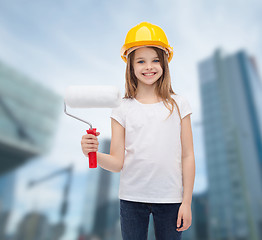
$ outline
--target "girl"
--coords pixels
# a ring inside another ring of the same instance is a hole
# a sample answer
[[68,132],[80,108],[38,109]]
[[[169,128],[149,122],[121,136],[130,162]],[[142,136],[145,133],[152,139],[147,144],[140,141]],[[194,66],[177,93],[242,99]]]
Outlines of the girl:
[[[126,70],[125,96],[122,101],[120,106],[112,110],[111,116],[112,136],[111,141],[110,154],[106,154],[97,152],[97,159],[100,167],[113,172],[121,172],[119,189],[121,232],[124,240],[146,240],[148,233],[149,217],[152,212],[154,223],[154,227],[156,239],[164,240],[181,239],[182,231],[188,229],[191,224],[191,204],[195,173],[195,165],[190,115],[192,111],[188,101],[183,97],[174,93],[172,89],[168,63],[172,60],[173,50],[169,45],[165,34],[161,28],[147,22],[143,22],[129,30],[125,43],[121,50],[121,57],[127,63]],[[88,134],[83,136],[81,143],[83,152],[87,157],[89,152],[98,151],[98,142],[97,137],[100,133],[96,135]]]

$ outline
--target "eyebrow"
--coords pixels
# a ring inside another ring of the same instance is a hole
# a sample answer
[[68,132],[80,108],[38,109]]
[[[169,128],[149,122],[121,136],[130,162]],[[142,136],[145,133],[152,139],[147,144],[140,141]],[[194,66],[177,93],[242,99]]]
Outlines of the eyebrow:
[[[139,57],[134,60],[143,59],[145,59],[143,57]],[[155,57],[152,59],[158,58],[160,57]]]

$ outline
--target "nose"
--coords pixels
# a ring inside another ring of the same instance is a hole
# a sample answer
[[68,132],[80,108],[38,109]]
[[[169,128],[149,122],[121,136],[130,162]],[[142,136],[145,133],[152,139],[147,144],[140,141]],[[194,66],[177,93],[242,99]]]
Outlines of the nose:
[[148,63],[146,66],[147,71],[148,69],[152,69],[151,63]]

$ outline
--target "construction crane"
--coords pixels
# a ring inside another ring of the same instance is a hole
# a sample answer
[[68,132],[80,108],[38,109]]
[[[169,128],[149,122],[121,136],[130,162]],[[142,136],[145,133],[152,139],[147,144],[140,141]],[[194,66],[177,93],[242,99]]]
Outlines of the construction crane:
[[64,186],[63,193],[63,197],[59,213],[60,221],[52,227],[52,234],[51,239],[54,240],[59,240],[63,235],[65,231],[65,226],[64,219],[66,215],[68,207],[68,197],[70,189],[71,182],[73,169],[73,165],[71,165],[67,167],[55,172],[48,175],[37,180],[33,180],[28,183],[28,187],[30,188],[49,180],[62,174],[67,174],[67,177],[66,182]]

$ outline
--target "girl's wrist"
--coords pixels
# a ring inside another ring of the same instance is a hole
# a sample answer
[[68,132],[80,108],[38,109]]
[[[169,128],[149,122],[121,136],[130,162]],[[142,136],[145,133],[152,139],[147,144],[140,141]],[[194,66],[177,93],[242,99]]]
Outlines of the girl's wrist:
[[191,202],[193,201],[187,200],[186,199],[182,201],[182,203],[187,205],[191,205]]

